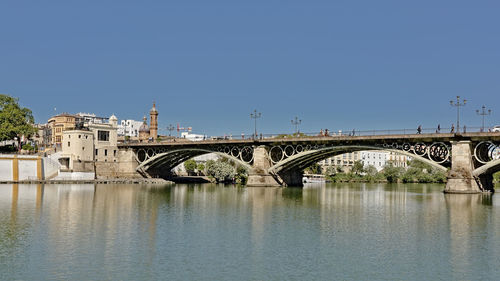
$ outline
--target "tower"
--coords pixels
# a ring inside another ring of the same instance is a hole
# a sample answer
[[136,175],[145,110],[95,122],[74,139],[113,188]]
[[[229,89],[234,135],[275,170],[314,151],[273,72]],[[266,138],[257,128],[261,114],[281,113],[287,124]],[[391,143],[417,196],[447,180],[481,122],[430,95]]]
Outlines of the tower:
[[144,116],[143,121],[143,123],[139,129],[139,138],[141,142],[147,142],[150,136],[150,129],[147,124],[147,120],[146,116]]
[[153,106],[151,110],[150,111],[150,137],[154,138],[152,139],[155,140],[156,140],[158,136],[158,111],[156,110],[155,103],[153,103]]

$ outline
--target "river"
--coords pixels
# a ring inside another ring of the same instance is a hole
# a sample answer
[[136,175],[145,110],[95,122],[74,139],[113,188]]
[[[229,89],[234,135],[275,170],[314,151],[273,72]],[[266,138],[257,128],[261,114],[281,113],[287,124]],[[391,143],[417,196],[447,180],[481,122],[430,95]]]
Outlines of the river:
[[360,184],[311,185],[305,188],[246,188],[211,184],[154,186],[130,185],[0,185],[0,280],[282,280],[500,280],[500,197],[488,194],[460,195],[442,193],[444,185],[428,184]]

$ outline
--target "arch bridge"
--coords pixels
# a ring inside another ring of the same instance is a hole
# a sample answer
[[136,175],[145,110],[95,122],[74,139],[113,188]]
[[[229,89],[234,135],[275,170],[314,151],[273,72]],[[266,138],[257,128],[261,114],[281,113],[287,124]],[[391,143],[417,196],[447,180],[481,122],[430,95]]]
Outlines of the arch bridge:
[[248,186],[301,186],[303,169],[315,163],[330,157],[350,152],[365,150],[384,150],[406,155],[447,172],[448,178],[445,192],[473,193],[493,190],[492,174],[500,170],[500,133],[465,133],[463,134],[429,134],[358,136],[345,136],[277,138],[229,140],[210,140],[194,142],[183,140],[153,143],[127,143],[119,144],[119,149],[130,152],[135,171],[143,177],[158,177],[169,178],[174,167],[193,157],[209,153],[215,153],[245,167],[249,172]]

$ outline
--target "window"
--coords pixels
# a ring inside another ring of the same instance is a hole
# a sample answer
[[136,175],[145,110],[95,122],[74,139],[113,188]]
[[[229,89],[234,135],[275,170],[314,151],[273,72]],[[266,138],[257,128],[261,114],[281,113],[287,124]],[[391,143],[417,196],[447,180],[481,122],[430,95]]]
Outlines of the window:
[[78,138],[81,138],[81,135],[78,135]]
[[105,149],[104,152],[104,156],[107,156],[107,149]]
[[98,156],[98,149],[95,149],[95,155]]
[[98,141],[109,141],[109,131],[100,131],[99,129],[98,134]]
[[68,142],[68,147],[70,147],[70,142]]
[[82,147],[82,150],[85,150],[85,147]]
[[113,150],[113,156],[116,157],[116,150]]

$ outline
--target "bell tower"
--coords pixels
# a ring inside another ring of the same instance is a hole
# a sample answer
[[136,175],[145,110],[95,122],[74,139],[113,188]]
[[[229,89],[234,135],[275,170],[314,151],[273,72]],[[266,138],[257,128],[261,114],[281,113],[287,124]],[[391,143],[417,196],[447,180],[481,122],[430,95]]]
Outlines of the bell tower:
[[153,106],[151,110],[150,111],[150,137],[154,139],[152,140],[156,140],[158,136],[158,112],[155,106],[155,102],[153,102]]

